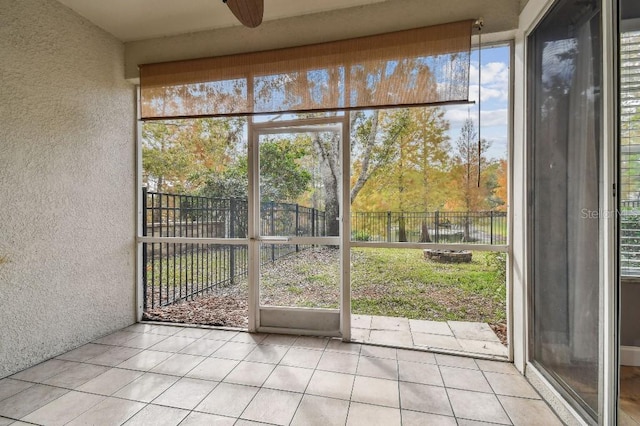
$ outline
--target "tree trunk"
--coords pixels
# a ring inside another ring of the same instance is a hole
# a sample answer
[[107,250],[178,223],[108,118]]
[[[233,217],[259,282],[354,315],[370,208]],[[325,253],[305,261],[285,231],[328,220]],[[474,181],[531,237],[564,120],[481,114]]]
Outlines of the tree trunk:
[[427,222],[426,220],[423,220],[421,226],[421,233],[420,242],[425,243],[431,242],[431,239],[429,233]]
[[406,228],[405,219],[403,215],[402,214],[399,218],[399,242],[407,242]]

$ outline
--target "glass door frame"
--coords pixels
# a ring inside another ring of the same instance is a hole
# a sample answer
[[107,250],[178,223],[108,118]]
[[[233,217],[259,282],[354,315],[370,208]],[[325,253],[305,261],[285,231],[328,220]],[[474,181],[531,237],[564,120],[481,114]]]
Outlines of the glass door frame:
[[[249,247],[248,295],[249,313],[249,331],[303,335],[311,335],[340,337],[347,342],[350,338],[350,220],[350,198],[349,194],[350,182],[350,144],[349,115],[347,111],[343,115],[335,116],[260,122],[255,122],[252,117],[248,121],[248,155],[249,197],[248,201],[249,217],[248,231]],[[259,150],[259,139],[261,135],[285,133],[301,133],[319,130],[335,131],[340,133],[340,164],[341,176],[339,188],[340,195],[339,236],[323,237],[265,237],[260,235]],[[260,245],[265,242],[278,245],[299,244],[339,245],[340,253],[339,275],[340,279],[340,297],[338,309],[281,307],[268,307],[260,306]]]
[[[619,123],[618,115],[618,9],[617,0],[601,0],[602,67],[602,130],[603,144],[600,161],[601,173],[600,188],[601,212],[599,216],[600,228],[600,314],[601,318],[598,337],[601,356],[599,364],[599,413],[598,424],[616,424],[618,403],[619,315],[619,286],[617,203]],[[527,377],[531,377],[537,388],[543,387],[545,398],[559,402],[557,409],[579,421],[587,421],[574,407],[566,393],[543,374],[532,363],[533,349],[531,325],[533,308],[531,268],[531,225],[528,213],[531,209],[530,162],[529,142],[532,123],[529,103],[531,94],[527,82],[533,78],[529,48],[529,39],[538,25],[558,0],[535,0],[529,2],[521,12],[519,28],[516,37],[516,62],[521,72],[516,78],[516,91],[515,120],[521,127],[517,133],[516,145],[520,142],[526,147],[518,153],[522,162],[524,181],[523,189],[525,194],[521,203],[516,207],[519,225],[523,231],[523,273],[522,326],[520,330],[525,337],[522,354],[518,348],[518,357],[523,357],[526,364],[524,371]]]

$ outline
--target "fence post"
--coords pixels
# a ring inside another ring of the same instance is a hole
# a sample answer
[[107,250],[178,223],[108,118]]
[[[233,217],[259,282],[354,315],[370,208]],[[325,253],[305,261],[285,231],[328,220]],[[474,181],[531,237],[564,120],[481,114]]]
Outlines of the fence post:
[[315,235],[315,208],[311,208],[311,236],[314,237]]
[[[236,200],[233,198],[229,198],[229,237],[234,239],[235,235],[235,226],[236,204]],[[235,251],[235,246],[231,244],[230,249],[230,282],[233,286],[235,279],[236,272]]]
[[[147,306],[147,243],[142,243],[142,275],[143,297],[143,309],[146,310]],[[142,186],[142,235],[147,237],[147,188]]]
[[494,212],[492,211],[490,211],[490,244],[493,245],[494,243],[494,237],[493,233],[494,223]]
[[387,221],[386,225],[387,235],[387,242],[392,242],[391,229],[391,213],[389,210],[387,213]]
[[437,211],[436,210],[434,215],[435,217],[435,243],[438,243],[439,241],[439,223],[440,221],[439,214],[441,212]]
[[[299,218],[299,204],[296,203],[295,208],[295,235],[296,237],[299,236],[299,225],[300,227]],[[296,244],[296,252],[299,252],[299,245]]]

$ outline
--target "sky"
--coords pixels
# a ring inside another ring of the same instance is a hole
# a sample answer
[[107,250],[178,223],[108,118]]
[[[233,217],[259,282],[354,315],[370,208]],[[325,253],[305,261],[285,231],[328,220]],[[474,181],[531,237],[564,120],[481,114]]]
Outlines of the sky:
[[[491,146],[487,153],[488,158],[493,159],[507,158],[508,134],[509,71],[510,62],[509,53],[509,46],[482,47],[481,57],[482,61],[481,75],[482,81],[480,91],[482,98],[480,103],[481,111],[481,137],[491,142]],[[478,79],[479,75],[478,50],[473,50],[471,57],[469,99],[476,104],[451,106],[445,107],[445,117],[450,123],[449,137],[453,146],[460,135],[461,127],[466,119],[471,117],[478,131],[478,96],[479,88]]]

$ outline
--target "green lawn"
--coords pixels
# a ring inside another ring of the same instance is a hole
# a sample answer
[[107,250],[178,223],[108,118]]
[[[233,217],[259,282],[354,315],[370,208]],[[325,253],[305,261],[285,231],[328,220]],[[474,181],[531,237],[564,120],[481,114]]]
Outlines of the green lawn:
[[[353,248],[351,258],[352,310],[354,314],[381,315],[440,321],[449,320],[474,321],[497,323],[506,322],[506,290],[504,274],[504,257],[497,253],[473,252],[473,262],[466,264],[446,264],[424,259],[422,250],[401,249]],[[331,248],[311,248],[285,257],[264,266],[261,271],[261,302],[267,305],[338,308],[340,299],[339,276],[339,251]],[[194,262],[178,257],[175,276],[173,272],[173,262],[164,264],[163,272],[173,281],[174,276],[179,282],[181,274],[197,276],[214,277],[224,271],[221,265],[209,264],[208,271],[201,270],[206,263]],[[239,294],[246,294],[246,279],[242,278],[235,281]]]

